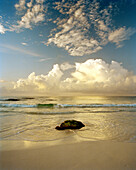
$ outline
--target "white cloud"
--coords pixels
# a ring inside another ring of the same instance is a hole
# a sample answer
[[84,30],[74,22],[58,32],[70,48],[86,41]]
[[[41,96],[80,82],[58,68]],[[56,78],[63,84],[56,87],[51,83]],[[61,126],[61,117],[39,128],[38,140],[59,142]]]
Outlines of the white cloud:
[[[24,79],[20,79],[16,82],[14,82],[14,91],[22,92],[26,93],[31,91],[31,93],[41,93],[46,95],[61,94],[72,94],[74,95],[75,93],[87,95],[86,94],[92,95],[90,94],[101,95],[99,94],[106,95],[136,95],[136,75],[134,75],[126,69],[122,67],[120,63],[113,61],[110,64],[100,59],[90,59],[82,63],[75,63],[74,67],[75,71],[71,70],[71,67],[67,67],[67,70],[71,71],[69,76],[65,71],[66,69],[63,69],[62,65],[55,64],[50,72],[46,75],[38,75],[36,76],[34,72],[29,75],[28,78]],[[68,65],[68,63],[64,65]],[[66,77],[65,79],[63,78]]]
[[[34,0],[30,0],[28,3],[26,0],[19,0],[19,3],[14,5],[16,6],[15,7],[17,11],[20,11],[28,9],[27,8],[27,7],[30,8],[33,6]],[[42,3],[46,0],[36,0],[36,3],[39,4],[44,4]]]
[[45,81],[45,77],[44,75],[36,76],[34,72],[30,74],[27,79],[19,79],[14,85],[14,89],[18,89],[22,91],[26,91],[24,90],[28,91],[32,89],[34,90],[32,91],[44,89],[46,88],[44,84],[41,82]]
[[46,15],[42,13],[43,11],[43,6],[39,4],[38,5],[34,5],[32,9],[28,9],[26,13],[21,19],[22,20],[18,21],[18,25],[14,26],[16,28],[32,28],[32,25],[30,24],[35,24],[39,22],[44,21],[44,16]]
[[[62,16],[63,14],[63,19],[58,17],[54,22],[57,26],[57,28],[53,29],[51,32],[50,37],[48,40],[47,45],[53,43],[60,48],[63,48],[68,51],[69,54],[73,56],[81,56],[90,54],[95,53],[103,48],[106,44],[110,42],[115,43],[119,48],[121,42],[125,40],[129,39],[129,37],[135,33],[135,30],[130,28],[126,29],[125,27],[117,28],[116,29],[112,23],[112,13],[114,6],[110,5],[104,8],[102,8],[101,3],[96,0],[92,0],[94,1],[90,3],[89,1],[82,0],[80,0],[76,3],[69,1],[55,2],[56,6],[55,9],[59,11]],[[64,19],[65,15],[68,17]]]
[[123,94],[130,94],[136,93],[136,76],[131,73],[127,70],[122,67],[120,63],[113,61],[109,64],[104,61],[100,59],[90,59],[83,63],[76,63],[76,68],[75,72],[71,73],[72,77],[68,77],[67,79],[62,82],[62,84],[61,88],[70,92],[86,93],[91,94],[116,94],[114,95]]
[[106,25],[105,25],[103,21],[98,21],[99,26],[98,24],[99,29],[104,31],[108,31],[108,29]]
[[15,4],[15,8],[19,11],[25,10],[26,8],[25,3],[27,2],[24,0],[19,0],[19,3],[17,4]]
[[27,6],[30,8],[31,8],[33,4],[33,0],[31,0],[28,4],[27,2]]
[[67,62],[66,62],[62,64],[61,63],[60,67],[63,71],[68,70],[74,68],[75,68],[75,66],[70,64]]
[[[100,4],[95,0],[91,3],[87,3],[83,0],[79,0],[76,4],[71,5],[70,3],[63,1],[62,3],[57,1],[56,5],[56,9],[62,14],[69,14],[69,18],[64,20],[63,21],[58,18],[55,22],[56,22],[60,31],[57,32],[54,36],[52,35],[48,40],[47,46],[48,45],[52,43],[53,43],[59,47],[62,47],[66,49],[70,55],[75,56],[82,56],[86,54],[91,54],[96,52],[102,49],[102,47],[105,43],[105,39],[107,38],[107,31],[111,30],[110,29],[109,27],[110,17],[110,13],[111,7],[107,8],[109,9],[100,10]],[[95,29],[95,33],[97,34],[96,38],[91,32],[92,27],[96,28]]]
[[0,83],[5,83],[6,81],[5,80],[1,80],[0,78]]
[[[81,56],[85,54],[90,54],[95,52],[101,49],[101,47],[96,39],[95,41],[94,38],[89,38],[87,34],[90,26],[85,15],[84,11],[85,5],[79,6],[81,5],[81,1],[78,1],[77,4],[76,4],[70,8],[69,7],[69,11],[65,13],[71,14],[72,13],[66,21],[66,19],[60,22],[59,20],[58,25],[59,30],[61,27],[62,29],[62,30],[56,33],[54,37],[49,38],[47,45],[53,42],[55,44],[59,47],[63,47],[64,48],[68,51],[70,55],[77,56]],[[56,8],[62,13],[64,13],[65,12],[60,10],[62,9],[60,8],[65,7],[66,4],[62,5],[64,4],[58,3]]]
[[41,62],[47,61],[53,59],[51,58],[43,58],[38,61]]
[[46,0],[36,0],[37,3],[42,3]]
[[45,18],[46,9],[45,9],[43,4],[44,0],[36,0],[36,2],[32,0],[31,0],[27,4],[25,0],[20,0],[18,5],[17,3],[15,6],[18,11],[24,11],[23,15],[20,20],[18,20],[16,25],[12,25],[11,29],[10,27],[9,30],[10,31],[20,31],[21,27],[22,28],[32,29],[32,26],[38,24],[36,23],[42,22],[46,19]]
[[[106,8],[108,9],[100,10],[100,4],[95,0],[91,3],[88,2],[83,0],[79,0],[76,4],[72,4],[64,1],[62,2],[57,2],[55,8],[62,14],[68,14],[69,18],[62,21],[57,18],[56,22],[59,30],[60,30],[61,27],[61,31],[58,31],[54,36],[52,35],[49,39],[47,44],[53,43],[57,45],[58,47],[62,47],[66,49],[70,55],[77,56],[82,56],[86,54],[91,54],[96,52],[100,50],[104,44],[107,36],[107,31],[111,30],[110,29],[109,27],[110,17],[110,13],[111,7]],[[96,29],[94,30],[97,35],[93,36],[92,32],[92,28]]]
[[46,75],[42,75],[36,76],[34,72],[29,75],[27,79],[20,79],[15,83],[14,84],[14,88],[15,92],[17,90],[27,92],[31,91],[32,93],[35,92],[42,92],[42,93],[44,92],[45,94],[49,94],[53,92],[53,93],[57,93],[59,92],[54,90],[57,90],[59,85],[60,79],[61,78],[63,74],[61,70],[60,69],[58,64],[57,64],[55,65],[54,65],[52,70]]
[[[54,15],[54,14],[47,13],[47,7],[50,3],[50,9],[55,8],[50,11],[58,10],[59,12],[57,19],[53,20],[54,17],[46,20],[51,21],[56,24],[56,28],[53,28],[50,32],[50,36],[47,43],[41,42],[45,45],[55,44],[58,48],[64,48],[70,55],[75,56],[80,56],[89,55],[103,49],[103,47],[109,43],[114,43],[118,47],[122,47],[122,42],[129,39],[136,31],[135,29],[131,28],[127,28],[124,26],[119,28],[114,26],[112,20],[113,11],[115,7],[113,3],[107,6],[100,3],[103,1],[93,0],[90,4],[90,0],[80,0],[76,1],[66,0],[68,1],[63,0],[59,2],[52,2],[54,1],[49,2],[44,0],[28,0],[30,1],[23,0],[19,0],[19,4],[15,4],[17,11],[21,11],[21,18],[17,22],[17,24],[13,25],[6,30],[0,23],[0,33],[5,33],[5,31],[14,31],[18,32],[23,29],[32,29],[34,25],[37,25],[43,21],[45,25],[45,14],[49,14],[49,16]],[[39,36],[43,36],[41,33]]]
[[5,34],[6,29],[4,27],[0,22],[0,32],[1,34]]
[[109,34],[109,38],[108,36],[109,41],[116,43],[117,47],[120,47],[120,43],[125,40],[128,40],[132,34],[133,35],[136,31],[136,29],[129,28],[127,29],[124,27],[118,29],[114,31],[113,31]]
[[86,83],[91,81],[91,83],[98,83],[100,82],[108,85],[109,84],[116,83],[114,82],[115,80],[117,84],[118,82],[123,80],[122,78],[127,76],[128,72],[127,70],[123,68],[120,64],[114,61],[113,60],[111,64],[109,64],[104,61],[100,59],[95,59],[97,60],[91,59],[83,63],[76,63],[76,71],[73,73],[72,74],[73,78],[77,80],[77,81],[84,82]]
[[28,44],[24,42],[20,43],[25,46],[29,45]]

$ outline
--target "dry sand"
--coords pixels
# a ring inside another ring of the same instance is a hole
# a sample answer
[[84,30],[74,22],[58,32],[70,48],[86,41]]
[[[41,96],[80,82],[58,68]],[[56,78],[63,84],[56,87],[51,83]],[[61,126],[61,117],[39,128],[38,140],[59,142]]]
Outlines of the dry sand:
[[77,170],[131,170],[135,170],[136,168],[136,144],[134,143],[121,143],[107,142],[104,141],[100,142],[84,142],[72,144],[67,144],[52,146],[45,147],[24,149],[17,150],[1,151],[0,165],[0,169],[5,170]]

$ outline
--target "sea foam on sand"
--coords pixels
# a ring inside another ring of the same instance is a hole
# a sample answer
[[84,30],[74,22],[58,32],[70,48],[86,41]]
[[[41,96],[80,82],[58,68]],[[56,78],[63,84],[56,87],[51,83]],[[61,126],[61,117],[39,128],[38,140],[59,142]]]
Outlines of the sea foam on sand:
[[136,169],[136,144],[134,143],[111,142],[107,141],[102,141],[96,142],[82,142],[71,144],[66,144],[51,146],[44,146],[44,145],[38,148],[30,148],[26,149],[1,151],[0,154],[1,157],[0,162],[0,169],[5,170],[9,170],[7,169],[13,170],[18,169],[41,170],[45,169],[46,170],[127,170],[131,170]]

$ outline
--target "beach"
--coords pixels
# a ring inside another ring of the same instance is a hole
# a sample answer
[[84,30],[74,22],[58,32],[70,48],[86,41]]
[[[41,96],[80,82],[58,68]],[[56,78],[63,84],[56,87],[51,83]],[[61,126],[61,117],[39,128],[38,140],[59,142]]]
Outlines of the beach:
[[136,144],[134,143],[111,142],[105,141],[93,142],[82,142],[70,144],[65,144],[50,146],[40,146],[39,148],[17,149],[15,150],[1,151],[1,164],[0,162],[1,167],[0,169],[5,170],[9,170],[7,169],[14,170],[25,169],[32,170],[30,169],[36,170],[40,170],[44,169],[49,170],[59,170],[63,169],[68,170],[79,170],[79,169],[83,170],[87,170],[91,169],[96,170],[116,170],[134,170],[136,167]]
[[[136,97],[36,97],[34,98],[18,97],[10,98],[1,98],[0,105],[0,169],[5,170],[81,170],[132,170],[136,169],[136,113]],[[80,129],[72,130],[71,129],[65,130],[57,130],[54,128],[66,120],[77,120],[82,122],[85,126]]]

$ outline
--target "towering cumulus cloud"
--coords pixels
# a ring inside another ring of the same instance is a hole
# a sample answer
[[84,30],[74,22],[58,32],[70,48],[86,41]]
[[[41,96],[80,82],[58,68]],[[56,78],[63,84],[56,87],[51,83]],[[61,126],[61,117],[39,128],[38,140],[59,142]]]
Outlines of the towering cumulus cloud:
[[[121,64],[117,62],[113,61],[109,64],[104,61],[100,59],[90,59],[82,63],[75,63],[75,65],[74,66],[67,63],[68,67],[67,68],[70,72],[69,76],[65,73],[65,69],[63,69],[62,65],[55,64],[50,72],[46,75],[38,75],[36,76],[34,72],[29,75],[28,78],[24,79],[20,79],[16,82],[14,82],[14,87],[10,90],[27,93],[26,94],[31,91],[33,95],[34,94],[40,94],[40,93],[45,95],[62,94],[87,94],[92,95],[90,94],[97,95],[122,95],[120,94],[127,95],[132,95],[136,94],[136,76],[121,66]],[[65,79],[62,77],[66,77]]]
[[27,79],[20,79],[15,83],[14,84],[14,90],[16,90],[16,89],[23,92],[28,91],[28,92],[31,91],[32,93],[36,92],[34,93],[43,92],[41,93],[45,92],[45,95],[47,92],[47,94],[51,92],[51,93],[53,92],[54,93],[57,88],[58,91],[58,87],[60,82],[60,78],[61,78],[63,74],[61,70],[60,69],[58,64],[57,64],[55,65],[54,65],[52,70],[46,75],[42,75],[44,74],[37,76],[36,77],[35,72],[31,73],[28,77]]

